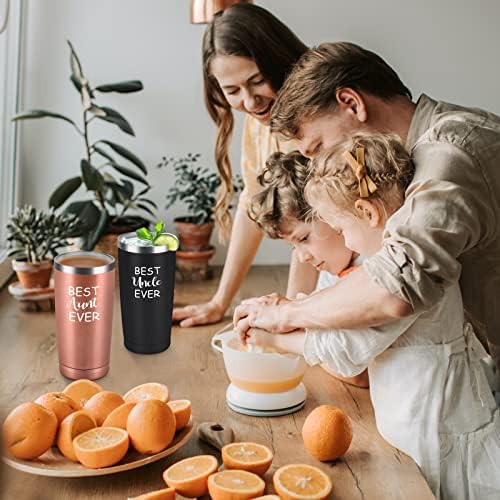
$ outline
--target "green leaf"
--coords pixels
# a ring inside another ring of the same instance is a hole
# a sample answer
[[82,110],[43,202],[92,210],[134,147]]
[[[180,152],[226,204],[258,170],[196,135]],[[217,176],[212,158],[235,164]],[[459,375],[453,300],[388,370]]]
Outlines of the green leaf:
[[81,65],[77,55],[69,39],[67,42],[70,48],[70,65],[73,77],[77,81],[82,85],[85,78],[84,77]]
[[84,250],[88,250],[88,251],[92,250],[99,240],[104,233],[106,229],[108,222],[108,214],[105,210],[101,210],[99,218],[94,230],[89,232],[87,236],[84,241]]
[[129,181],[125,179],[120,179],[122,184],[117,184],[115,188],[119,191],[122,196],[123,200],[122,201],[128,200],[132,198],[134,194],[134,184]]
[[88,190],[93,191],[99,191],[103,186],[104,180],[100,172],[96,168],[89,164],[86,159],[81,159],[81,165],[82,177],[85,184]]
[[111,162],[115,162],[115,159],[111,156],[105,151],[97,146],[94,145],[93,148],[97,153]]
[[29,119],[35,119],[44,118],[48,117],[61,119],[70,123],[75,126],[76,126],[73,120],[63,115],[49,111],[45,110],[33,109],[35,110],[30,110],[18,113],[12,119],[12,121],[24,120]]
[[122,166],[115,163],[112,163],[112,167],[119,172],[124,175],[133,179],[146,185],[149,185],[148,181],[140,175],[138,174],[134,171],[127,167]]
[[124,147],[120,145],[110,141],[106,140],[98,141],[107,145],[111,148],[118,154],[125,158],[134,164],[145,174],[147,174],[147,169],[143,162],[133,153]]
[[156,214],[146,205],[144,203],[138,202],[137,205],[137,207],[149,213],[152,217],[156,217]]
[[80,176],[76,176],[65,181],[60,185],[56,189],[51,195],[49,199],[49,207],[58,208],[81,186],[82,180]]
[[96,227],[98,223],[100,215],[100,211],[94,203],[93,201],[88,200],[86,201],[79,201],[71,203],[65,208],[64,212],[76,215],[81,222],[81,226],[79,228],[79,232],[74,236],[80,236],[92,228]]
[[136,234],[139,239],[144,240],[153,241],[153,236],[149,231],[147,228],[143,227],[141,228],[136,230]]
[[102,106],[103,107],[95,106],[96,110],[102,110],[105,114],[103,117],[99,112],[98,114],[94,113],[97,118],[104,120],[117,125],[121,130],[133,136],[136,136],[132,128],[126,119],[119,113],[111,108]]
[[157,210],[158,208],[157,204],[153,201],[147,198],[140,198],[137,200],[146,204],[148,204],[152,207]]
[[108,84],[101,85],[96,87],[95,90],[102,92],[109,92],[128,93],[140,91],[143,89],[143,85],[141,81],[137,80],[130,80]]
[[155,228],[155,238],[159,236],[163,232],[164,226],[164,222],[160,220],[160,221],[156,223]]

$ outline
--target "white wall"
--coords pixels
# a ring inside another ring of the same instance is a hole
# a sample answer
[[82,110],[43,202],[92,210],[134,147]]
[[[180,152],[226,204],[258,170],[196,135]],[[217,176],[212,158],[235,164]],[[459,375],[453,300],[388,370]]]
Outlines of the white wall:
[[[99,122],[94,129],[95,139],[104,136],[120,142],[136,152],[150,167],[150,178],[154,186],[152,197],[163,207],[165,193],[172,181],[168,171],[154,168],[162,155],[175,156],[191,152],[201,152],[204,164],[213,165],[214,128],[204,108],[200,63],[203,26],[189,24],[189,0],[28,0],[23,101],[23,108],[46,108],[79,118],[79,103],[77,95],[68,79],[68,50],[65,39],[72,41],[82,61],[84,70],[93,84],[138,78],[144,82],[145,91],[129,95],[107,94],[99,102],[118,109],[129,119],[136,132],[136,138],[125,136],[110,125]],[[408,2],[400,0],[354,1],[349,3],[326,0],[255,0],[258,4],[271,10],[294,30],[308,44],[339,40],[353,41],[381,54],[397,71],[416,97],[424,91],[433,97],[462,104],[481,107],[500,113],[498,49],[500,45],[500,3],[495,0],[462,1],[452,0]],[[64,122],[45,120],[26,124],[22,126],[20,200],[44,208],[52,189],[66,178],[78,173],[83,147],[73,129]],[[288,248],[281,243],[266,240],[259,253],[256,263],[288,262]],[[233,145],[233,163],[238,164],[241,118]],[[183,210],[160,211],[169,222]],[[224,250],[219,249],[215,262],[223,262]]]

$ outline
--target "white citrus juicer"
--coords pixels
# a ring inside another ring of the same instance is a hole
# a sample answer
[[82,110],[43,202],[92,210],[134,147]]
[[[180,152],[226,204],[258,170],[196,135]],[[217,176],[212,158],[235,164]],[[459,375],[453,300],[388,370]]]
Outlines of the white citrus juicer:
[[302,356],[289,353],[283,353],[267,350],[249,350],[240,341],[235,331],[228,331],[214,335],[211,343],[213,348],[222,353],[227,374],[231,382],[226,393],[227,404],[230,408],[239,413],[255,416],[275,416],[288,414],[299,410],[304,406],[306,397],[306,390],[302,381],[307,365]]

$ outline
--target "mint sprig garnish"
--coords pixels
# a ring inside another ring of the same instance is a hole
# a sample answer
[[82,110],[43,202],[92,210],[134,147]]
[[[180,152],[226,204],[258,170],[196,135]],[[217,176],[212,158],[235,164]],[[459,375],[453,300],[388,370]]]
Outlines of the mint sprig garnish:
[[155,231],[156,232],[152,233],[145,227],[136,230],[136,235],[140,240],[151,241],[154,246],[161,236],[162,236],[164,228],[164,222],[161,220],[155,224]]

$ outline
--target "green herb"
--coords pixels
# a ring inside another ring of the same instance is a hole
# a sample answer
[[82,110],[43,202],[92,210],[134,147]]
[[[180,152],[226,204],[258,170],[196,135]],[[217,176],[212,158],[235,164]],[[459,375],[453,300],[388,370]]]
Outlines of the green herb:
[[164,221],[159,221],[155,226],[155,231],[153,235],[145,226],[135,231],[137,236],[140,240],[151,241],[153,245],[158,246],[167,246],[169,250],[175,251],[179,248],[179,243],[177,237],[173,235],[163,232],[164,228]]

